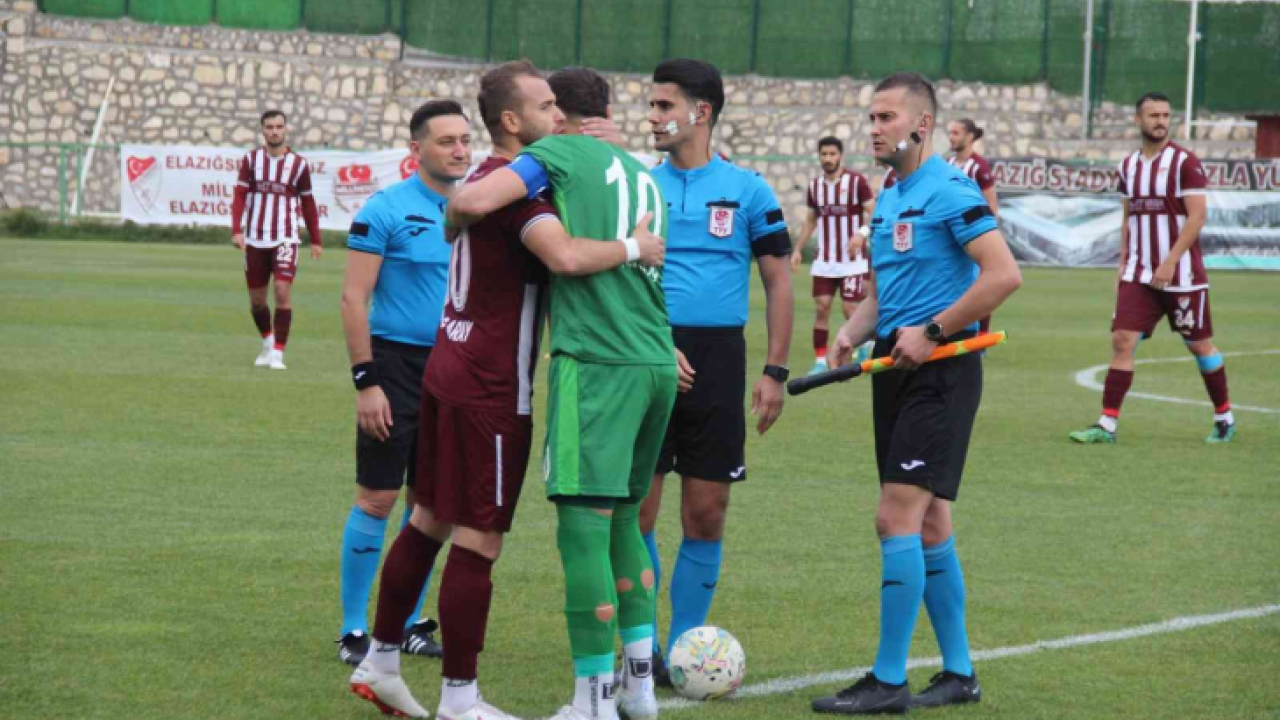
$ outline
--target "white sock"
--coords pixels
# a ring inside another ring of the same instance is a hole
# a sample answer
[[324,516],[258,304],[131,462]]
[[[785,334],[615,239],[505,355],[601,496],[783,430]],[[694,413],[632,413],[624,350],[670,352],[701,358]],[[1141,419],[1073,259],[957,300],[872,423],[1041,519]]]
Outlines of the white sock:
[[442,678],[441,705],[450,710],[461,712],[465,712],[473,707],[479,701],[478,681],[474,679],[468,680]]
[[652,660],[652,638],[645,639],[629,643],[624,646],[625,671],[624,676],[624,682],[629,691],[633,694],[639,693],[644,694],[653,693]]
[[575,692],[572,706],[580,712],[590,717],[602,720],[614,720],[618,717],[614,697],[614,676],[612,672],[599,675],[575,678]]
[[272,334],[263,338],[263,342],[264,346],[269,347],[273,347],[274,343],[274,335]]
[[1225,413],[1219,414],[1215,412],[1214,418],[1214,422],[1225,422],[1229,424],[1234,424],[1234,419],[1232,411],[1229,410]]
[[400,675],[400,643],[384,643],[373,637],[367,658],[372,668],[382,674]]
[[1101,415],[1097,424],[1109,432],[1115,433],[1118,425],[1118,419],[1107,415]]

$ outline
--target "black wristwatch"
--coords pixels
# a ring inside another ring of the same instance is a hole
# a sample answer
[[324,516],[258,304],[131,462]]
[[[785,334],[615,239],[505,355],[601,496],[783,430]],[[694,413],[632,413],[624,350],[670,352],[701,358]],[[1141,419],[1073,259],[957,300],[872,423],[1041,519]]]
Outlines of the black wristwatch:
[[763,370],[763,374],[775,380],[780,383],[785,383],[789,376],[789,370],[787,367],[778,365],[766,365]]
[[945,338],[945,334],[941,325],[935,321],[930,321],[925,327],[924,334],[925,338],[934,343],[941,343]]

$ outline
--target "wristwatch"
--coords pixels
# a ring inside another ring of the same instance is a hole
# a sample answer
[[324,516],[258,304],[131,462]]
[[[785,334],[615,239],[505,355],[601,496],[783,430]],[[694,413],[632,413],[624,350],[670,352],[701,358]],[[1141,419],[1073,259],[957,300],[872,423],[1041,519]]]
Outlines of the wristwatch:
[[941,325],[936,321],[930,321],[925,327],[924,334],[925,338],[934,343],[941,343],[945,338],[945,334]]
[[778,365],[766,365],[763,370],[763,374],[775,380],[780,383],[785,383],[789,376],[789,370],[787,367]]

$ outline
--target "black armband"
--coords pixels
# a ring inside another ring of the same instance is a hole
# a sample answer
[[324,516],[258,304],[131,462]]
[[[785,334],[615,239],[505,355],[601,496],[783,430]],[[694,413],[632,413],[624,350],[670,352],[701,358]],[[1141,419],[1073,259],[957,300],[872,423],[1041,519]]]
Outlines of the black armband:
[[754,256],[758,258],[765,255],[777,257],[788,257],[792,250],[791,239],[786,229],[783,228],[760,238],[752,242],[752,251]]
[[380,385],[375,363],[371,361],[357,364],[351,367],[353,385],[357,390],[361,390],[371,387]]

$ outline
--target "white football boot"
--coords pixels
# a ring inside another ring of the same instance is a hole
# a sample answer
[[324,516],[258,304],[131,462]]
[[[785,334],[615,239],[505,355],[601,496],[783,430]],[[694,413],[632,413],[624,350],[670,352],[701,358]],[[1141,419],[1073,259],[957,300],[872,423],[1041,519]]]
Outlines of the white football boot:
[[270,364],[270,355],[273,349],[274,343],[274,336],[270,335],[263,339],[262,347],[253,364],[257,367],[264,367]]
[[429,718],[430,714],[415,700],[401,676],[382,673],[376,670],[366,660],[353,673],[350,679],[350,688],[353,693],[373,703],[386,715],[403,718]]
[[441,704],[437,710],[437,720],[521,720],[516,717],[502,711],[480,698],[472,707],[464,712],[458,712],[448,708]]
[[284,362],[284,354],[283,350],[279,350],[271,349],[269,356],[269,368],[272,370],[285,370],[287,368]]

